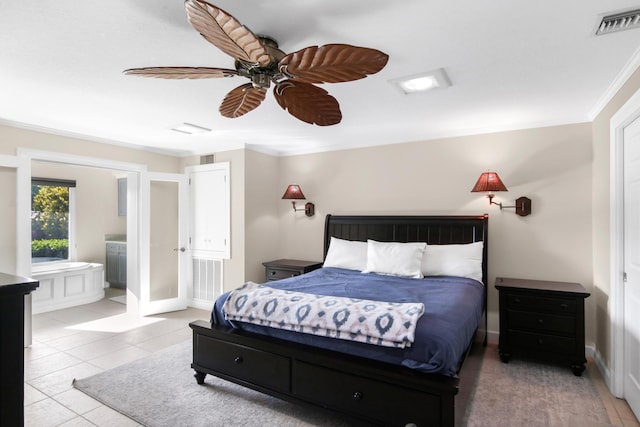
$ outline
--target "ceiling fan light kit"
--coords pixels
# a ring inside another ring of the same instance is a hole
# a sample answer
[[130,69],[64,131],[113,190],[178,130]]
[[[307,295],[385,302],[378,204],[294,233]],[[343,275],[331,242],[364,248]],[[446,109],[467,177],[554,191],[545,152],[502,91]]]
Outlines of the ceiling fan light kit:
[[278,104],[296,118],[307,123],[322,126],[338,125],[342,118],[338,101],[325,90],[314,84],[347,82],[364,78],[383,69],[388,61],[388,55],[378,50],[344,44],[329,44],[321,46],[311,46],[289,54],[282,52],[273,38],[265,35],[256,35],[227,12],[203,0],[185,0],[185,6],[189,22],[205,39],[235,60],[235,69],[203,67],[154,67],[125,69],[125,74],[168,79],[194,79],[242,76],[252,81],[232,90],[225,96],[219,109],[222,116],[230,118],[240,117],[258,107],[265,98],[267,90],[274,84],[273,92]]

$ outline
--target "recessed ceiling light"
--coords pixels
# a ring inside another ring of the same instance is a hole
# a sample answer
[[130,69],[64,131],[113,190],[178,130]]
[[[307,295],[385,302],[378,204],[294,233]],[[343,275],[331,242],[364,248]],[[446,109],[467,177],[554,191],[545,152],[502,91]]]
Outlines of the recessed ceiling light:
[[179,125],[173,127],[171,130],[182,133],[191,134],[210,132],[212,130],[207,128],[185,122]]
[[391,83],[404,93],[407,94],[411,94],[419,92],[423,92],[435,89],[443,89],[451,86],[451,83],[443,68],[439,69],[430,71],[425,73],[395,79],[388,81]]

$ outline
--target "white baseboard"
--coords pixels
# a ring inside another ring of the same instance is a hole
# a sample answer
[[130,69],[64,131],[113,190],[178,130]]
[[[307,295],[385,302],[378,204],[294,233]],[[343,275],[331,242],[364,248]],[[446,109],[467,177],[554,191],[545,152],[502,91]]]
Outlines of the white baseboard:
[[192,299],[194,298],[187,300],[187,306],[192,307],[208,311],[212,311],[214,303],[215,302],[198,299]]
[[488,330],[487,333],[487,338],[488,342],[494,343],[498,343],[499,339],[499,333],[498,331],[494,331]]
[[[611,373],[609,369],[604,362],[601,354],[595,347],[591,346],[586,346],[586,352],[587,356],[592,357],[607,387],[611,393],[615,396],[613,392],[611,381]],[[619,395],[615,397],[620,397]]]

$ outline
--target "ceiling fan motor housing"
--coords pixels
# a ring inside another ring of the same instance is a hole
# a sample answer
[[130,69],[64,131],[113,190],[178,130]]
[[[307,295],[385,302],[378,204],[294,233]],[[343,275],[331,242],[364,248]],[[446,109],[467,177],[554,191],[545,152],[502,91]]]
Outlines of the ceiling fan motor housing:
[[278,67],[278,63],[286,54],[279,49],[276,40],[268,36],[260,35],[258,37],[263,44],[271,60],[267,67],[260,67],[259,65],[250,63],[236,59],[235,63],[235,67],[238,72],[246,77],[251,79],[254,88],[264,89],[268,89],[272,81],[276,83],[284,78]]

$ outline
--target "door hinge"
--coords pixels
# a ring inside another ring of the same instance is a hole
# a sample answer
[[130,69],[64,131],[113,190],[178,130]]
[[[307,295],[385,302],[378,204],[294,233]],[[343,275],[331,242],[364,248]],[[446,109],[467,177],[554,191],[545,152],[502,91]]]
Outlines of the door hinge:
[[627,281],[627,273],[625,272],[623,272],[623,282],[626,283]]

